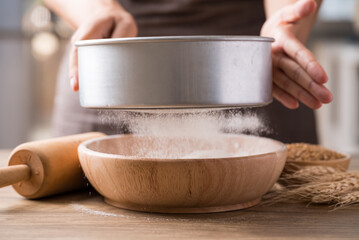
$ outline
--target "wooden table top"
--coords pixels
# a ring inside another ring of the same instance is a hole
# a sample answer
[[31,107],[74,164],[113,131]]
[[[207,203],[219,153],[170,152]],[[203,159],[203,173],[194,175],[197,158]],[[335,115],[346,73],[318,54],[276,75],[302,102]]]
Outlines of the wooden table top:
[[[223,213],[183,215],[151,214],[124,210],[113,207],[103,202],[102,197],[92,190],[67,194],[35,201],[25,200],[10,187],[0,188],[0,239],[113,239],[236,239],[240,238],[253,239],[359,239],[359,205],[333,211],[326,206],[316,205],[307,206],[303,204],[278,204],[270,206],[256,206],[248,209]],[[10,150],[0,150],[0,167],[6,166]],[[359,169],[359,159],[352,159],[351,169]]]

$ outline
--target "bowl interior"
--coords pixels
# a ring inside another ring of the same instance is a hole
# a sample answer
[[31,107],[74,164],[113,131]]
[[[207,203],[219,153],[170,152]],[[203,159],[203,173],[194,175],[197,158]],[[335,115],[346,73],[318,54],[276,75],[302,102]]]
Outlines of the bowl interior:
[[220,134],[222,135],[217,135],[212,138],[193,138],[179,137],[175,138],[159,136],[127,135],[118,135],[91,140],[83,144],[89,154],[101,154],[108,157],[110,156],[120,158],[155,159],[192,159],[215,158],[221,158],[240,157],[257,155],[275,152],[284,150],[285,146],[280,142],[270,139],[244,135]]

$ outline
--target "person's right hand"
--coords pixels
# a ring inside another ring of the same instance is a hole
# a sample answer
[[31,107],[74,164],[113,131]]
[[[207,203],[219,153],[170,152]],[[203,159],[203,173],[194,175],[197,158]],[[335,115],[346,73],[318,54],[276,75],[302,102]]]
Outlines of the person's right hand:
[[133,17],[121,7],[118,3],[114,3],[113,5],[104,7],[102,9],[98,9],[97,13],[93,17],[87,21],[82,23],[74,34],[71,41],[72,43],[72,47],[70,55],[70,60],[69,73],[70,83],[73,91],[78,91],[79,87],[78,74],[78,62],[77,47],[73,46],[75,42],[80,40],[95,39],[110,38],[133,37],[137,36],[137,26],[135,21]]
[[261,36],[272,37],[275,41],[272,45],[273,83],[273,96],[286,107],[290,109],[295,109],[299,107],[299,101],[313,109],[318,109],[324,104],[332,102],[332,93],[323,85],[329,80],[323,68],[315,58],[312,52],[306,48],[305,43],[311,29],[310,21],[317,8],[317,3],[313,0],[302,0],[287,5],[269,17],[261,29]]

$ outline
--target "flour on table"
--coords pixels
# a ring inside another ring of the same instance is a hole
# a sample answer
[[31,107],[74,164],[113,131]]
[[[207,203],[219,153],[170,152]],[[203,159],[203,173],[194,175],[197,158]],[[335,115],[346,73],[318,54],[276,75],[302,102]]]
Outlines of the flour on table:
[[112,216],[117,216],[117,214],[109,213],[101,211],[95,210],[93,210],[84,206],[77,204],[71,204],[71,205],[73,209],[81,212],[84,213],[92,215],[103,216],[107,216],[105,217]]

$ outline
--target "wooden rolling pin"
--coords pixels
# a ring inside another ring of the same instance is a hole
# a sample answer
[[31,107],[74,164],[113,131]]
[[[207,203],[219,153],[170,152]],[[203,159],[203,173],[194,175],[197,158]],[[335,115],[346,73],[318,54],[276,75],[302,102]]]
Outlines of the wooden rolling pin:
[[14,189],[22,196],[29,199],[35,199],[56,194],[78,189],[84,186],[85,182],[84,175],[81,168],[78,157],[77,148],[81,142],[94,138],[105,136],[105,134],[97,132],[93,132],[39,141],[29,142],[20,145],[13,150],[10,156],[9,166],[4,168],[0,168],[0,188],[12,184]]

